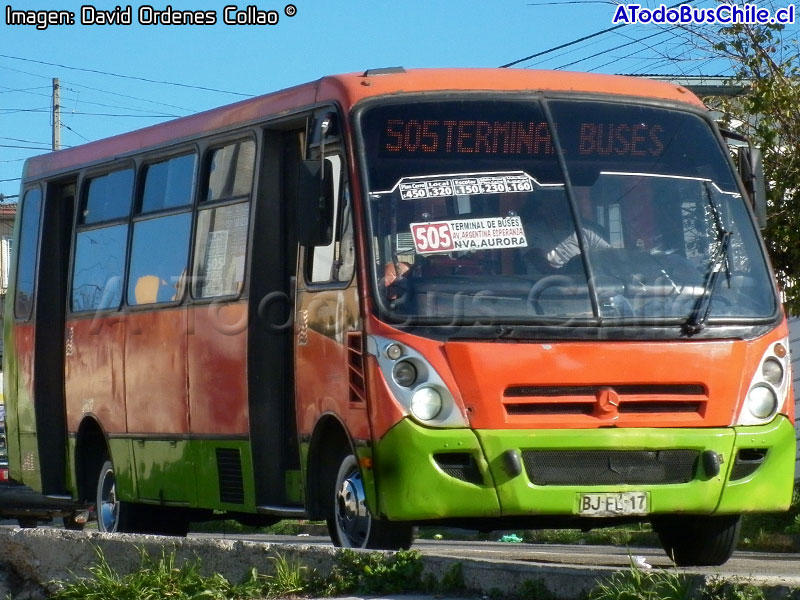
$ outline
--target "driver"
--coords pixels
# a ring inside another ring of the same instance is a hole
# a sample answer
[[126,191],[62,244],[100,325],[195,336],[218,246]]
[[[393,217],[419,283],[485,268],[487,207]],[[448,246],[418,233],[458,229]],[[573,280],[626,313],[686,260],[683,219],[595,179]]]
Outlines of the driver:
[[[548,194],[529,200],[520,212],[528,243],[528,248],[524,255],[526,271],[538,273],[555,271],[561,268],[572,258],[580,254],[580,250],[575,223],[566,198],[563,194],[555,195]],[[589,248],[611,248],[610,244],[599,233],[584,225],[583,232],[586,243]]]

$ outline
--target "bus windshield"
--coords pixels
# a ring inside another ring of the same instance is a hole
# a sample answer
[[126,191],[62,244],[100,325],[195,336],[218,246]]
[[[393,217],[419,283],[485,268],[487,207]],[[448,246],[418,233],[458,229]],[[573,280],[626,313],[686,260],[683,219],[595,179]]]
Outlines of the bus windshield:
[[385,103],[365,109],[359,119],[365,154],[375,283],[381,311],[394,319],[446,324],[543,323],[596,324],[600,322],[709,323],[771,317],[777,308],[776,296],[757,234],[723,149],[708,123],[695,113],[647,105],[589,100],[498,100],[472,99],[437,101],[425,100],[409,103]]

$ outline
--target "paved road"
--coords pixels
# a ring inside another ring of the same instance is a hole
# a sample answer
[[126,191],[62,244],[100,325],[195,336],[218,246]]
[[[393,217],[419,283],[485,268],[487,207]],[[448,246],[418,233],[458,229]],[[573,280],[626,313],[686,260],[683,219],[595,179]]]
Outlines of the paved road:
[[[544,565],[557,565],[577,567],[595,567],[599,566],[625,568],[630,565],[631,557],[643,557],[646,563],[654,567],[675,568],[661,548],[626,548],[610,546],[531,544],[522,544],[475,541],[463,542],[443,540],[417,540],[413,547],[426,555],[468,559],[479,559],[501,562]],[[687,572],[742,577],[767,577],[794,582],[800,588],[800,554],[781,554],[738,551],[726,565],[719,567],[680,569]],[[316,536],[231,535],[213,534],[190,534],[190,537],[223,537],[263,542],[294,544],[330,545],[328,537]]]

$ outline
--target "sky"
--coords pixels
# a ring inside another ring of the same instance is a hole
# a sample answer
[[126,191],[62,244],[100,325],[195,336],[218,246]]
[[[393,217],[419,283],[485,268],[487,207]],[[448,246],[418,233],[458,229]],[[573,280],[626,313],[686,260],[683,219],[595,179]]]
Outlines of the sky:
[[[319,78],[327,74],[357,72],[376,67],[497,67],[610,28],[616,4],[600,0],[291,0],[288,17],[286,0],[252,0],[236,5],[242,9],[251,5],[278,15],[275,25],[230,25],[223,23],[223,2],[175,0],[172,9],[214,11],[217,25],[143,25],[138,22],[143,1],[120,5],[131,8],[133,24],[81,25],[81,3],[61,1],[18,1],[0,5],[0,195],[16,196],[24,159],[50,150],[52,127],[51,108],[52,78],[59,78],[61,90],[62,147],[73,146]],[[627,25],[619,29],[518,64],[513,68],[555,68],[612,73],[721,74],[726,67],[696,56],[671,26]],[[74,25],[52,25],[43,30],[31,25],[8,25],[8,10],[62,10],[75,12]],[[96,8],[111,11],[117,3],[97,3]],[[155,10],[163,10],[167,4],[152,4]]]

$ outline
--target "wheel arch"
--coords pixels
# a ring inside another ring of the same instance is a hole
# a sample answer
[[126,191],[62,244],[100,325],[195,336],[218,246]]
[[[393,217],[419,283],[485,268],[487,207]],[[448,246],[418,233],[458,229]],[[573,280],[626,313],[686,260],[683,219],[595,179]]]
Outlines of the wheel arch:
[[309,518],[313,520],[324,519],[325,509],[322,499],[321,489],[327,459],[332,455],[331,450],[335,448],[346,448],[355,454],[355,449],[351,438],[345,425],[338,416],[332,413],[324,413],[319,419],[316,424],[310,440],[305,472],[306,490],[306,510]]
[[95,495],[96,478],[106,458],[110,458],[110,448],[107,435],[95,415],[88,415],[82,421],[77,432],[74,458],[77,494],[80,501],[94,501]]

